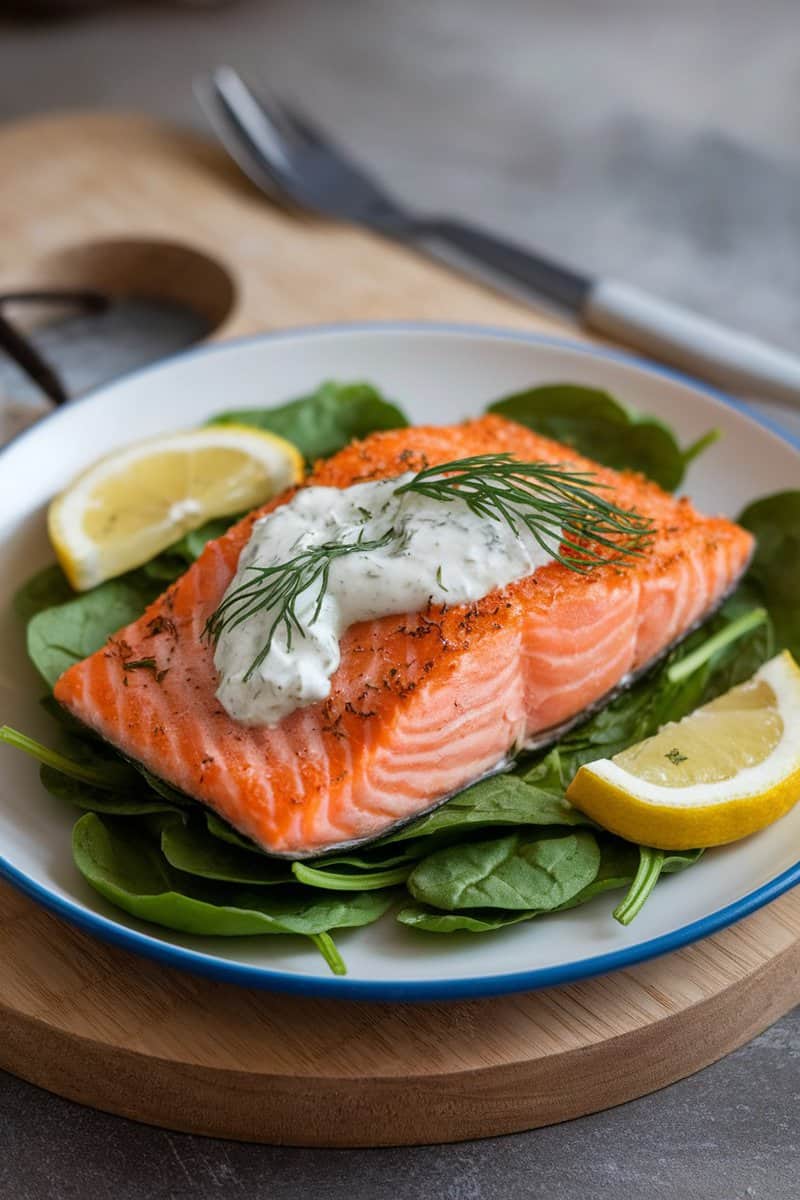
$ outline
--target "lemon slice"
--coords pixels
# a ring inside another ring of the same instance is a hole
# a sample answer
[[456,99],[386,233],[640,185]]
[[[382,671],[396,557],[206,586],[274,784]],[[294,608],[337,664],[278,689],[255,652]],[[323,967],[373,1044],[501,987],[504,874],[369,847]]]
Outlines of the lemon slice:
[[722,844],[745,837],[782,817],[800,798],[800,669],[788,651],[770,660],[749,680],[676,723],[667,724],[657,734],[609,759],[602,759],[582,766],[566,792],[569,801],[604,827],[629,840],[662,849],[688,849]]
[[135,443],[96,462],[51,503],[48,513],[48,530],[53,547],[72,587],[85,590],[148,561],[183,535],[211,518],[232,515],[261,505],[303,476],[303,458],[294,445],[279,436],[249,427],[230,424],[190,430]]

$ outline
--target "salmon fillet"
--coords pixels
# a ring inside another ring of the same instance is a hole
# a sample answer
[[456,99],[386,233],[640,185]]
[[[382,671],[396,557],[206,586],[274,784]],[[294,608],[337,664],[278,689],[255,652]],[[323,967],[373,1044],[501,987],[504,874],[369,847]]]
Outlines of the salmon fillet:
[[[515,749],[533,741],[542,744],[659,656],[714,609],[746,568],[752,549],[751,535],[726,519],[699,516],[688,499],[675,499],[638,475],[608,470],[501,417],[488,416],[453,427],[423,427],[377,433],[318,464],[307,482],[338,487],[391,476],[475,454],[505,451],[524,461],[546,460],[594,471],[620,505],[648,514],[657,528],[651,550],[632,566],[603,565],[582,576],[555,561],[477,602],[359,623],[346,631],[329,698],[290,714],[274,729],[235,723],[215,698],[217,678],[204,627],[231,580],[255,519],[290,498],[292,491],[246,517],[206,548],[200,558],[136,622],[117,632],[100,651],[68,669],[56,683],[55,697],[73,714],[134,761],[212,809],[270,853],[298,859],[375,836],[427,810],[457,790],[497,768]],[[125,661],[155,658],[157,671],[125,671]]]

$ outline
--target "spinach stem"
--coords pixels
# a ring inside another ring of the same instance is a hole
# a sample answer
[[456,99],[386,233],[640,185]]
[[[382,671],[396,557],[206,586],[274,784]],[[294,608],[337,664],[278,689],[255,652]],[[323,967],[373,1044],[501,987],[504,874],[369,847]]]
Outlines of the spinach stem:
[[718,429],[712,429],[698,439],[682,452],[684,463],[686,465],[703,452],[721,437],[721,431]]
[[294,862],[291,869],[298,882],[314,887],[337,891],[367,891],[396,885],[404,882],[411,872],[413,863],[386,870],[354,874],[340,873],[317,869],[300,862]]
[[613,911],[614,918],[623,925],[628,925],[638,915],[659,879],[665,860],[665,855],[663,851],[640,845],[639,849],[640,857],[639,866],[635,876],[625,897]]
[[108,773],[98,771],[74,761],[7,725],[3,725],[0,729],[0,741],[24,752],[40,762],[69,777],[106,790],[113,790],[117,783]]
[[682,659],[668,667],[666,672],[668,680],[673,683],[680,682],[706,663],[714,654],[764,622],[768,616],[765,608],[756,608],[745,613],[707,640],[694,651]]
[[330,968],[333,974],[341,976],[346,975],[346,966],[337,948],[333,939],[329,933],[325,932],[309,936],[323,957]]

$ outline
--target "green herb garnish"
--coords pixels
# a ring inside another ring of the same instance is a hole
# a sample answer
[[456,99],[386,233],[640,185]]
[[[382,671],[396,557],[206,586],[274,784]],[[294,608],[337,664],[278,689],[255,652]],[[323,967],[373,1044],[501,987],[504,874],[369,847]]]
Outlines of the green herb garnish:
[[682,763],[687,761],[687,756],[682,754],[678,747],[674,747],[664,755],[673,765],[679,765]]
[[653,534],[653,523],[639,513],[619,507],[593,489],[605,489],[592,472],[573,471],[558,463],[517,461],[508,453],[474,456],[424,469],[396,490],[396,495],[413,492],[444,503],[462,501],[477,516],[505,522],[516,533],[524,525],[548,555],[580,574],[610,560],[608,553],[626,558],[641,557]]
[[[523,525],[549,555],[567,567],[582,574],[614,557],[621,562],[641,556],[653,537],[653,523],[639,513],[619,507],[590,487],[603,488],[591,472],[576,472],[548,462],[517,462],[510,454],[489,454],[465,458],[422,470],[395,490],[395,496],[413,492],[443,503],[462,501],[473,513],[485,519],[505,522],[516,534]],[[264,644],[243,677],[246,682],[266,659],[277,631],[282,625],[286,632],[287,649],[291,650],[293,631],[304,631],[296,610],[299,597],[309,589],[317,586],[317,597],[310,624],[318,619],[328,585],[330,566],[339,557],[386,547],[397,535],[393,529],[376,540],[364,540],[363,530],[355,542],[331,542],[308,548],[286,562],[267,567],[250,567],[250,577],[228,594],[206,623],[204,634],[216,644],[223,632],[237,627],[259,612],[273,609],[274,615]],[[436,581],[443,587],[440,566]]]
[[287,649],[291,651],[293,630],[302,634],[303,628],[297,614],[297,602],[306,590],[318,585],[317,599],[310,623],[314,623],[319,616],[327,588],[331,565],[337,559],[350,554],[377,549],[387,545],[394,535],[391,531],[381,538],[369,541],[362,538],[350,543],[330,542],[303,551],[287,562],[268,567],[251,567],[252,577],[233,590],[222,602],[206,623],[204,634],[216,643],[224,630],[235,628],[260,611],[275,609],[275,614],[264,645],[244,675],[246,682],[268,655],[277,629],[282,625],[286,629]]
[[[159,670],[155,658],[151,657],[148,657],[137,660],[128,660],[123,662],[123,671],[142,670],[146,670],[152,672],[156,683],[161,684],[166,676],[169,672],[169,668]],[[127,686],[127,679],[125,683]]]

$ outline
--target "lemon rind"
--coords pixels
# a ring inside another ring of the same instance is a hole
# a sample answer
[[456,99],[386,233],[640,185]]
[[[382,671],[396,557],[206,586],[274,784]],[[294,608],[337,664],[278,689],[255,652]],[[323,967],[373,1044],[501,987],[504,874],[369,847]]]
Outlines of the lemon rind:
[[753,680],[765,680],[776,695],[778,713],[783,718],[784,730],[775,748],[761,762],[741,769],[733,779],[680,787],[670,787],[638,778],[608,758],[589,764],[583,769],[610,784],[635,795],[640,800],[654,805],[681,808],[706,807],[732,799],[731,788],[735,786],[735,796],[747,797],[761,794],[800,766],[800,671],[787,650],[765,664],[753,675]]
[[[230,424],[176,432],[163,437],[143,439],[106,455],[82,472],[50,505],[47,519],[49,536],[59,561],[72,587],[81,591],[141,564],[105,551],[83,530],[82,518],[90,494],[108,479],[130,469],[153,453],[218,447],[247,450],[261,460],[274,481],[273,496],[302,479],[304,462],[299,450],[279,435],[242,425]],[[228,515],[215,505],[199,510],[197,521],[174,522],[167,520],[152,526],[154,546],[161,542],[162,549],[181,534],[213,517]],[[255,454],[256,448],[263,448],[264,454]]]
[[664,849],[682,849],[723,844],[749,835],[784,816],[800,798],[800,670],[788,650],[764,664],[752,678],[765,680],[773,690],[784,727],[779,743],[761,763],[742,769],[733,779],[678,788],[663,786],[636,777],[607,758],[582,766],[567,790],[567,798],[576,807],[605,828],[629,840]]

